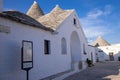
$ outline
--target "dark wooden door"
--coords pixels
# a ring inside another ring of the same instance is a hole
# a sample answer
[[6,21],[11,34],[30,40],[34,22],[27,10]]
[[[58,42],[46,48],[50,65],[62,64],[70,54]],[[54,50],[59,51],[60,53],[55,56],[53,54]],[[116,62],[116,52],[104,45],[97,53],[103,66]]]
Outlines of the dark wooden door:
[[114,61],[114,54],[115,53],[111,52],[109,54],[110,61]]

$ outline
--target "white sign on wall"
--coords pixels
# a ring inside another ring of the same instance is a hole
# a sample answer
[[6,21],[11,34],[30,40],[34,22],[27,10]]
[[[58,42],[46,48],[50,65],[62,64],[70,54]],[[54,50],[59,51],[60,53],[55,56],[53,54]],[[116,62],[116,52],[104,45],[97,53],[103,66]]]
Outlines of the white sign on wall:
[[21,55],[22,59],[22,69],[26,69],[24,70],[28,69],[31,69],[33,66],[33,45],[32,41],[27,41],[23,40],[22,43],[22,57]]

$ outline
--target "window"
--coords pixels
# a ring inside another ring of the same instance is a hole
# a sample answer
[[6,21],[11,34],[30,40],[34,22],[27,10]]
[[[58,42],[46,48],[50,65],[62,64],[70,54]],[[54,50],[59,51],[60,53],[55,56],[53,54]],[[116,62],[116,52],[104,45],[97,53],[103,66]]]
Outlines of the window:
[[86,55],[87,54],[85,50],[87,50],[85,48],[85,44],[83,44],[83,54]]
[[98,52],[102,52],[104,51],[100,49]]
[[67,54],[67,47],[65,38],[62,38],[61,40],[61,44],[62,54]]
[[73,19],[74,25],[76,25],[76,19],[75,18]]
[[109,55],[112,56],[115,54],[113,52],[109,52]]
[[48,40],[44,40],[44,54],[48,55],[49,53],[50,55],[50,41]]

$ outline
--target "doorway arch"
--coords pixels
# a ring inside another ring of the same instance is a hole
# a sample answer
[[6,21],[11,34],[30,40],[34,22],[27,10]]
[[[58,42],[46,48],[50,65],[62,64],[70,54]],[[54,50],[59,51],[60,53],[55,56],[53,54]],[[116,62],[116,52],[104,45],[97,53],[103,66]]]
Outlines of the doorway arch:
[[80,40],[77,32],[75,31],[73,31],[71,35],[70,44],[71,51],[71,55],[72,65],[71,63],[73,69],[75,67],[73,67],[75,63],[78,63],[78,67],[79,65],[80,60],[81,62],[81,51]]

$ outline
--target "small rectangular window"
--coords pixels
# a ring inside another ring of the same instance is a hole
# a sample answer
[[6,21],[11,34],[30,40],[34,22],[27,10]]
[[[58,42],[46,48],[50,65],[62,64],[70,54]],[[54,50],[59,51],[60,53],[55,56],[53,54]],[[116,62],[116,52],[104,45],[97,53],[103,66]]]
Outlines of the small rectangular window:
[[113,52],[109,52],[109,55],[112,56],[115,54]]
[[74,17],[73,21],[74,19],[74,25],[76,25],[76,19]]
[[44,40],[44,54],[48,55],[49,53],[50,55],[50,41],[48,40]]
[[99,50],[98,52],[103,52],[103,50]]
[[86,53],[85,44],[83,44],[83,51],[84,55],[88,54]]

